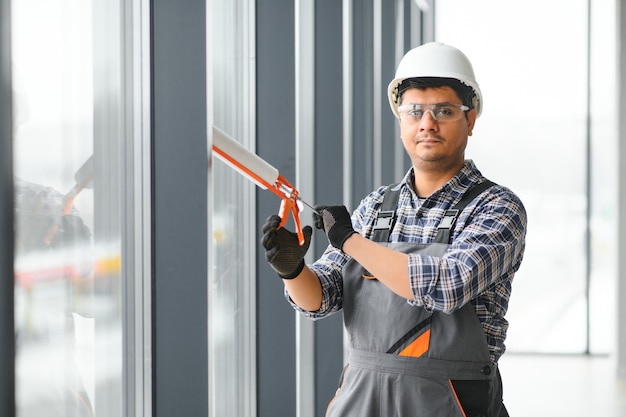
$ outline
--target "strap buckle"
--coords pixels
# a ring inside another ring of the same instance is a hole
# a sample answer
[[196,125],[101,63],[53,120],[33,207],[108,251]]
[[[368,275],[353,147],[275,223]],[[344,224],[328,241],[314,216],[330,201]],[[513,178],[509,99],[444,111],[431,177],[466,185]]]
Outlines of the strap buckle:
[[459,209],[450,209],[446,211],[444,216],[441,221],[438,228],[441,229],[452,229],[459,213]]
[[376,221],[374,225],[373,230],[391,230],[394,224],[396,216],[395,215],[395,211],[379,211]]

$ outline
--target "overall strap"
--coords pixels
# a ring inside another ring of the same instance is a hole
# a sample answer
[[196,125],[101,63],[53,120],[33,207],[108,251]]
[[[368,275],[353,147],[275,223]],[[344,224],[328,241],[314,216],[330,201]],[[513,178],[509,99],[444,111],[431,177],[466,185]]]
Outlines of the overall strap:
[[387,187],[384,195],[382,204],[377,217],[373,230],[372,240],[376,242],[388,242],[389,235],[394,226],[396,218],[396,212],[400,191],[399,183]]
[[461,199],[453,208],[446,211],[438,227],[438,232],[434,243],[443,243],[447,244],[451,243],[451,232],[457,219],[459,214],[471,201],[488,188],[496,184],[486,179],[484,182],[474,185],[466,191]]
[[[400,191],[399,183],[387,187],[384,195],[382,204],[375,223],[371,240],[378,242],[387,242],[396,220],[396,212]],[[451,239],[451,232],[459,214],[471,201],[488,188],[496,184],[489,180],[485,180],[484,182],[474,185],[466,191],[462,198],[453,208],[446,211],[439,225],[435,243],[444,243],[449,244]]]

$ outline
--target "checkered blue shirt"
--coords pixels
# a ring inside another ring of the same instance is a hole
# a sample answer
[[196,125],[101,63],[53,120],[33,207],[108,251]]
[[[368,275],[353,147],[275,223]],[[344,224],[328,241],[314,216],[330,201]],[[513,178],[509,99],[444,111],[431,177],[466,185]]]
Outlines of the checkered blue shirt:
[[[525,208],[519,198],[510,190],[502,186],[496,185],[485,191],[460,213],[453,231],[451,245],[442,258],[410,253],[408,263],[409,277],[413,295],[410,304],[422,307],[429,311],[452,312],[471,302],[483,327],[491,353],[492,361],[496,362],[505,350],[504,344],[508,323],[504,317],[507,310],[513,276],[520,266],[524,251],[527,220]],[[472,161],[467,160],[463,169],[441,188],[426,199],[420,199],[413,190],[413,169],[409,170],[401,182],[396,222],[388,241],[421,244],[433,242],[437,233],[437,228],[446,210],[451,208],[459,201],[470,186],[486,180]],[[318,319],[341,310],[343,297],[342,268],[350,258],[341,251],[329,246],[319,260],[309,266],[318,276],[322,285],[323,299],[320,310],[313,312],[304,311],[293,305],[310,319]],[[353,228],[364,237],[371,238],[375,222],[387,187],[380,187],[363,199],[352,215]]]

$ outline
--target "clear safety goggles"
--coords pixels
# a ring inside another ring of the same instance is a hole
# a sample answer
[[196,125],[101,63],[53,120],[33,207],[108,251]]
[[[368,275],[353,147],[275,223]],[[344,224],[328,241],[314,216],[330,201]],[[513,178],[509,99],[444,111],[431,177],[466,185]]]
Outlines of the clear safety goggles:
[[425,114],[429,112],[434,120],[438,122],[446,122],[460,120],[463,116],[464,112],[471,109],[467,106],[445,102],[443,103],[439,103],[427,105],[423,104],[408,104],[399,106],[397,110],[401,120],[407,121],[413,123],[421,121]]

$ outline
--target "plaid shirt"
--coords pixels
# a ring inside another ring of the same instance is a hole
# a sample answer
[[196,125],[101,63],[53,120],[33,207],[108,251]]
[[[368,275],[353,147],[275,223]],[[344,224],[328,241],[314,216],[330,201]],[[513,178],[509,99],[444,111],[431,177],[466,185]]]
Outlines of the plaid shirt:
[[[413,296],[408,302],[432,312],[436,311],[450,313],[471,302],[483,327],[491,353],[492,361],[496,362],[505,350],[504,342],[508,325],[504,317],[508,307],[512,280],[521,263],[525,246],[526,214],[523,204],[512,191],[496,184],[484,192],[464,209],[457,220],[452,237],[451,245],[443,257],[410,254],[407,267]],[[426,199],[420,199],[413,190],[413,169],[409,170],[400,184],[400,194],[396,213],[397,220],[388,241],[421,244],[434,242],[439,223],[445,212],[457,203],[470,186],[485,180],[472,161],[467,160],[463,169],[441,188]],[[350,257],[330,245],[319,260],[309,266],[318,276],[322,286],[323,298],[320,310],[313,312],[303,311],[292,303],[294,307],[311,319],[318,319],[341,310],[343,297],[342,269]],[[381,187],[364,198],[352,215],[353,228],[364,237],[372,238],[373,228],[387,187]]]

